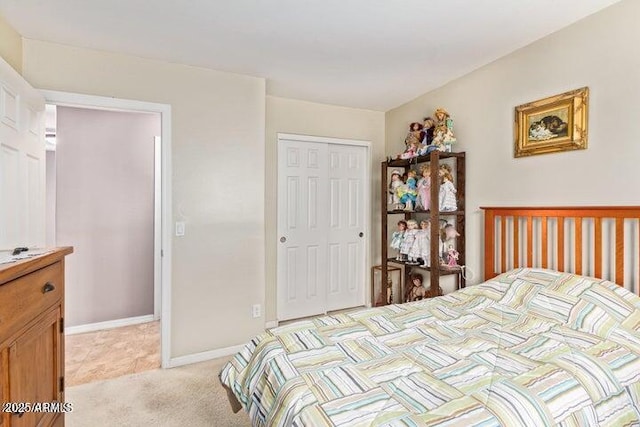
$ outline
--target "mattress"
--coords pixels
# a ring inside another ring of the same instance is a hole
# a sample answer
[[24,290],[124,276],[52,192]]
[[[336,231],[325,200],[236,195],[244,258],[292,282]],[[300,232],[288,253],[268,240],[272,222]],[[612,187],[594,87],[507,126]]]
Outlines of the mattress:
[[373,308],[301,321],[272,329],[252,339],[220,372],[220,378],[248,413],[254,426],[528,426],[616,426],[640,424],[640,298],[609,281],[540,269],[516,269],[481,284],[441,297],[410,303]]

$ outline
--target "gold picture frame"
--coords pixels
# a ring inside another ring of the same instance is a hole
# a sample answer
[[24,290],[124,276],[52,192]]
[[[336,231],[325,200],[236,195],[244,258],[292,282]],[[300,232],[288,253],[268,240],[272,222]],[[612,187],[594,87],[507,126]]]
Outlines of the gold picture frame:
[[587,148],[588,95],[589,91],[588,87],[582,88],[521,105],[515,108],[515,145],[514,156],[519,157]]

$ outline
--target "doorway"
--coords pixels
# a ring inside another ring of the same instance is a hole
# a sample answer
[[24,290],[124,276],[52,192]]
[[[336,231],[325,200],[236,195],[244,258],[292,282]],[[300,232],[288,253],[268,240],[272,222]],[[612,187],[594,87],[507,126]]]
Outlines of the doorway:
[[278,194],[277,307],[278,321],[311,316],[348,308],[365,305],[365,286],[369,261],[370,163],[370,142],[285,134],[278,134]]
[[[94,152],[88,151],[85,155],[93,156],[94,166],[90,166],[90,160],[85,158],[80,166],[80,172],[101,169],[114,172],[106,179],[120,183],[120,189],[108,195],[98,188],[88,197],[102,199],[93,209],[99,223],[96,232],[85,232],[85,238],[89,243],[96,242],[115,244],[118,260],[123,268],[110,267],[119,274],[128,268],[134,280],[151,279],[153,285],[144,291],[144,308],[135,308],[132,300],[140,300],[140,295],[120,295],[119,301],[115,301],[116,319],[105,319],[105,307],[111,289],[104,285],[90,295],[91,299],[100,301],[103,307],[98,310],[103,317],[86,317],[97,314],[85,312],[71,317],[66,329],[67,333],[100,333],[104,330],[122,326],[132,329],[150,331],[159,327],[135,326],[143,323],[160,319],[160,356],[163,368],[168,366],[170,345],[169,312],[171,246],[170,221],[170,109],[168,105],[51,91],[42,91],[48,103],[67,112],[86,114],[91,111],[118,117],[133,116],[152,118],[158,125],[152,133],[145,137],[144,147],[147,171],[134,171],[132,167],[128,178],[123,176],[133,155],[125,150],[109,159],[107,154],[100,155],[106,165],[101,165]],[[143,246],[151,252],[139,266],[135,255],[140,253],[140,247],[121,245],[125,240],[116,224],[107,224],[109,217],[120,216],[121,227],[130,222],[135,226],[123,234],[135,234],[137,225],[148,231]],[[133,207],[134,201],[128,200],[121,193],[134,182],[143,182],[151,195],[146,200],[143,216]],[[72,306],[74,299],[69,297],[66,309],[67,315],[74,314]],[[102,262],[101,267],[105,276],[110,273],[108,267],[112,262]],[[90,145],[93,139],[99,139],[85,133],[86,145]],[[94,277],[85,274],[85,279],[96,280],[101,275],[99,270]],[[57,175],[66,165],[56,162]],[[67,223],[77,213],[65,213]],[[46,237],[59,240],[65,236],[58,234]],[[144,275],[135,272],[144,263]],[[111,284],[124,280],[116,275]],[[61,208],[64,204],[59,198],[55,205]],[[108,129],[97,129],[98,133],[108,133]],[[67,224],[67,230],[78,224]],[[80,204],[78,211],[88,208]],[[146,217],[145,222],[141,225],[141,216]],[[139,313],[125,311],[132,308]],[[58,140],[58,144],[64,144],[65,140]],[[103,148],[95,148],[99,153]],[[104,141],[100,145],[110,144]],[[73,273],[69,272],[69,280]]]

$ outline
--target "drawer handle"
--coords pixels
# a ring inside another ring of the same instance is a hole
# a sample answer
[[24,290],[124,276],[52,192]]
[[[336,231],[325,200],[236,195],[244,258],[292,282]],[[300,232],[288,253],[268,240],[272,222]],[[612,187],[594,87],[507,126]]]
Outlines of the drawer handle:
[[47,293],[55,290],[55,285],[50,282],[48,282],[43,286],[42,290],[42,294]]

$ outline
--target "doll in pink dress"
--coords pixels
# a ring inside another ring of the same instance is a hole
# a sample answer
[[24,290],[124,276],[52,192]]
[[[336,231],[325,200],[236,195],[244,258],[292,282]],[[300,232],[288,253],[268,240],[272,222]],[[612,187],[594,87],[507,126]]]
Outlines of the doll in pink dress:
[[430,194],[431,184],[430,169],[429,165],[422,166],[421,173],[422,177],[420,179],[417,184],[418,197],[417,202],[417,207],[421,208],[422,210],[427,211],[430,209]]
[[447,253],[448,255],[448,260],[447,265],[450,267],[457,267],[458,265],[457,260],[458,262],[459,256],[459,252],[454,249],[453,245],[449,245]]
[[[440,230],[440,236],[439,249],[441,264],[448,264],[450,256],[449,248],[453,248],[453,245],[449,243],[456,240],[460,235],[452,224],[446,222]],[[444,250],[446,244],[447,251]],[[455,258],[456,260],[459,258]]]

